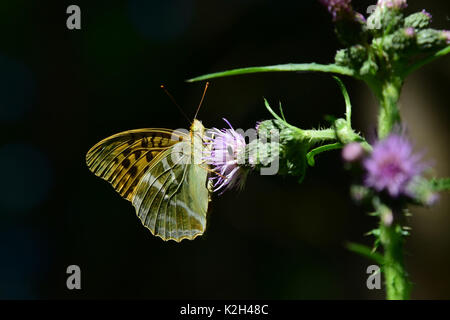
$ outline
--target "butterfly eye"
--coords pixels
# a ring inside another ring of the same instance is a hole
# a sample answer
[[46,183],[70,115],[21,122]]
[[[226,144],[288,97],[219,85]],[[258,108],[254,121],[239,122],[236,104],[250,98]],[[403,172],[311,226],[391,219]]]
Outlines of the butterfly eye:
[[229,155],[232,156],[233,156],[234,153],[232,147],[231,146],[227,146],[227,150]]

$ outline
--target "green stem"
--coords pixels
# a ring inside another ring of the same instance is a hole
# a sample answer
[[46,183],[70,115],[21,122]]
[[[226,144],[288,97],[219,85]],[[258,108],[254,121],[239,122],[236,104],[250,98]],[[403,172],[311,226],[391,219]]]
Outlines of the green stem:
[[321,130],[302,130],[302,136],[307,139],[314,143],[329,140],[337,141],[336,131],[333,129],[323,129]]
[[352,108],[349,95],[348,94],[347,90],[344,84],[338,77],[334,76],[332,77],[337,81],[342,93],[343,94],[346,107],[346,112],[345,114],[346,118],[347,124],[351,129],[351,114]]
[[400,224],[385,225],[382,221],[380,224],[380,241],[384,249],[384,263],[383,267],[385,279],[386,291],[387,299],[392,300],[405,300],[410,298],[410,289],[411,285],[408,279],[408,276],[405,270],[403,262],[403,233]]
[[399,124],[401,119],[398,106],[398,102],[403,82],[402,78],[398,77],[390,77],[389,79],[384,81],[374,80],[366,80],[366,82],[375,94],[380,103],[380,107],[378,119],[378,138],[381,139],[385,138],[396,124]]
[[[410,283],[403,262],[403,234],[401,225],[396,222],[392,223],[386,223],[384,219],[387,215],[393,215],[392,210],[384,204],[380,203],[378,199],[375,199],[374,205],[380,215],[380,241],[384,249],[384,263],[383,267],[385,279],[387,300],[402,300],[409,299],[410,291]],[[380,104],[378,123],[378,138],[382,139],[389,135],[394,126],[400,122],[400,116],[397,104],[398,102],[403,81],[400,77],[391,77],[387,80],[380,83],[371,83],[371,86],[379,100]]]

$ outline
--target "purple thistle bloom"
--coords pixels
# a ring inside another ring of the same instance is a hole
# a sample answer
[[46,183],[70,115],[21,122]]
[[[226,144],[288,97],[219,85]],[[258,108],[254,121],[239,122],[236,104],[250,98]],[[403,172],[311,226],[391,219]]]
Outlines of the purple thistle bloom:
[[375,144],[371,155],[364,160],[363,164],[367,172],[365,180],[365,185],[373,188],[378,191],[387,190],[392,197],[396,197],[402,194],[408,195],[407,187],[414,177],[419,176],[426,167],[419,162],[421,156],[413,154],[410,142],[403,136],[396,134],[391,135]]
[[424,9],[421,11],[421,12],[429,18],[431,22],[432,16],[432,15]]
[[229,122],[226,119],[222,119],[228,124],[229,128],[220,130],[216,128],[211,129],[210,133],[214,134],[208,143],[211,144],[211,152],[204,158],[208,164],[212,165],[213,169],[217,174],[215,174],[210,178],[214,183],[213,187],[215,192],[222,189],[222,193],[228,189],[232,189],[234,187],[241,189],[245,182],[249,170],[242,165],[245,163],[245,148],[246,144],[245,139],[242,135],[235,131]]
[[257,121],[255,127],[256,131],[258,131],[260,124],[264,121]]
[[355,21],[356,21],[362,24],[365,24],[367,21],[363,14],[359,13],[360,12],[355,12],[354,17]]
[[403,9],[407,7],[407,1],[405,0],[378,0],[378,1],[377,5],[382,8],[397,9]]
[[337,21],[338,20],[342,17],[347,14],[352,14],[353,10],[351,6],[351,0],[319,0],[320,3],[327,8],[329,12],[333,17],[333,21]]

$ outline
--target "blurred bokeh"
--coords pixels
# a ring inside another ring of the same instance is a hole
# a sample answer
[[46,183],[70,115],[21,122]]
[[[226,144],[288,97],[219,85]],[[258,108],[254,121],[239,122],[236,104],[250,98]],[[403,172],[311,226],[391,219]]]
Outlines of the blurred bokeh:
[[[316,1],[206,0],[53,1],[1,0],[0,5],[0,166],[2,170],[0,192],[0,298],[15,299],[62,298],[214,298],[289,299],[378,299],[384,297],[383,290],[369,291],[366,287],[366,269],[370,262],[346,250],[343,245],[350,240],[371,245],[372,238],[362,235],[375,226],[376,220],[350,201],[348,192],[352,177],[343,168],[338,151],[320,155],[301,185],[292,177],[251,175],[244,191],[213,197],[206,234],[194,241],[162,242],[142,226],[129,202],[121,199],[109,184],[91,174],[85,164],[85,152],[102,138],[127,129],[150,127],[182,128],[190,125],[159,87],[163,83],[191,118],[200,99],[204,83],[187,84],[184,80],[197,75],[238,67],[295,62],[330,62],[339,46],[334,36],[329,15]],[[244,75],[212,81],[199,117],[207,127],[224,127],[223,116],[236,127],[247,129],[270,116],[263,106],[263,96],[276,105],[281,100],[288,121],[302,128],[326,126],[325,115],[343,116],[343,99],[335,82],[329,75],[308,73]],[[446,58],[419,71],[406,82],[401,101],[401,111],[418,150],[426,149],[426,159],[434,160],[436,176],[449,176],[449,108],[450,59]],[[407,266],[414,284],[413,299],[450,299],[450,203],[447,193],[436,206],[426,210],[412,207],[412,235],[407,242]],[[354,126],[370,137],[374,135],[376,102],[365,85],[344,77],[354,106]],[[426,9],[432,13],[435,27],[450,29],[450,3],[446,0],[410,1],[409,12]],[[66,288],[66,267],[73,264],[79,265],[82,272],[82,289],[70,291]],[[68,30],[66,9],[71,3],[81,6],[82,30]],[[364,12],[375,1],[354,1],[356,10]]]

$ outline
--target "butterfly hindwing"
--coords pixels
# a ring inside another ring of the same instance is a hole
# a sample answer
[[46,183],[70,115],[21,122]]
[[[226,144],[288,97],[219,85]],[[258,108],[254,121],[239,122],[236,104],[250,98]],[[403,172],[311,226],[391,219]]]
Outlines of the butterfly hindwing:
[[[143,224],[155,235],[160,237],[164,240],[170,240],[180,241],[184,239],[193,239],[204,232],[206,225],[206,217],[209,199],[208,178],[208,171],[200,165],[192,162],[190,152],[177,157],[173,157],[173,147],[163,153],[157,163],[146,172],[137,187],[135,196],[132,201],[137,213]],[[189,150],[188,142],[181,142],[186,146],[176,145],[183,150]]]

